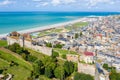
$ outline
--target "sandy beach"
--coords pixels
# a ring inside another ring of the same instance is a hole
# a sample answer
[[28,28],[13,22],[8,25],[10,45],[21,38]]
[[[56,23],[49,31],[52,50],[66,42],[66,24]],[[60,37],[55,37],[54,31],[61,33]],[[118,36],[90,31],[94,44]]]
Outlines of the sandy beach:
[[[60,27],[72,24],[79,22],[84,22],[89,21],[88,18],[82,18],[75,20],[62,23],[55,24],[46,26],[33,28],[25,30],[19,31],[16,32],[23,33],[31,33],[40,31],[48,29]],[[6,37],[9,33],[5,33],[7,34],[0,34],[0,38]]]

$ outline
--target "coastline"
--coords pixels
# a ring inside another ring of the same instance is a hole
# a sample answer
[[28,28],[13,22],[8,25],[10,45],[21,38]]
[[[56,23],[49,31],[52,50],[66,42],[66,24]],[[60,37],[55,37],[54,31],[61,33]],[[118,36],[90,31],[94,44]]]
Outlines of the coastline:
[[[16,31],[22,34],[25,33],[32,33],[37,32],[48,29],[61,27],[64,26],[71,24],[73,24],[79,22],[84,22],[89,18],[83,17],[85,18],[79,18],[79,19],[66,22],[59,23],[45,26],[33,28],[19,31]],[[7,34],[0,34],[0,38],[2,38],[6,37],[9,33],[5,33]]]

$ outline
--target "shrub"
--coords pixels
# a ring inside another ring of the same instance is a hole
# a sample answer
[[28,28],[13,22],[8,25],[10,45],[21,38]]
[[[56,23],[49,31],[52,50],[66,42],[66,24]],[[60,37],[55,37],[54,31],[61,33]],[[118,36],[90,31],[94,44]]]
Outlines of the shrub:
[[66,54],[63,54],[62,57],[64,59],[66,59]]
[[46,43],[47,48],[48,47],[52,47],[52,43]]
[[52,53],[52,57],[54,58],[59,57],[59,53],[53,50]]
[[82,73],[77,73],[79,72],[75,73],[74,78],[74,80],[94,80],[94,78],[90,75]]
[[30,55],[27,56],[27,61],[33,62],[37,60],[37,57]]

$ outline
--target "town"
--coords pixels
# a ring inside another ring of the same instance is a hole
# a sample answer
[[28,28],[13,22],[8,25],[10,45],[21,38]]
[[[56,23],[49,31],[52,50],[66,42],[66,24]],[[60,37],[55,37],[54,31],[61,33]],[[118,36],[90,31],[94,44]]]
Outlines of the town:
[[[120,16],[109,16],[105,17],[101,16],[103,17],[86,17],[83,21],[72,24],[67,25],[54,28],[52,28],[36,32],[28,33],[24,33],[24,34],[16,32],[16,31],[10,33],[7,37],[7,41],[8,45],[12,45],[16,43],[18,44],[22,47],[28,48],[35,51],[39,52],[48,56],[51,56],[53,52],[54,51],[58,53],[59,53],[60,56],[56,58],[58,58],[62,60],[69,61],[77,64],[77,72],[81,73],[88,74],[94,77],[94,80],[113,80],[109,77],[112,70],[115,69],[116,73],[120,73]],[[65,79],[60,79],[63,80]],[[74,79],[69,79],[72,80]]]

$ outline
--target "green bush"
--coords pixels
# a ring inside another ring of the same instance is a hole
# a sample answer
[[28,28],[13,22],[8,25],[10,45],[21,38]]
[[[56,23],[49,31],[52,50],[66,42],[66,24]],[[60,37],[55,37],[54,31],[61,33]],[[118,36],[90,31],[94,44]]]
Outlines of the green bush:
[[37,60],[37,57],[30,55],[27,56],[27,61],[34,62]]
[[66,54],[63,54],[62,57],[64,59],[66,59]]
[[9,49],[14,52],[19,53],[21,53],[23,49],[21,48],[19,44],[15,43],[13,44],[8,46],[8,50]]
[[50,67],[46,67],[45,70],[45,76],[48,76],[46,77],[51,78],[53,74],[52,73],[52,69]]
[[78,38],[79,36],[77,32],[75,35],[75,38]]
[[52,47],[52,43],[46,43],[47,48],[48,47]]
[[52,58],[54,58],[59,57],[59,53],[53,50],[52,53]]
[[112,72],[111,73],[109,76],[110,80],[120,80],[120,73]]
[[63,67],[62,66],[58,66],[54,71],[54,73],[55,77],[61,79],[59,80],[64,80],[65,76],[65,72]]
[[67,76],[71,75],[74,71],[74,63],[70,61],[71,62],[67,61],[64,63],[64,67],[66,75]]
[[74,80],[94,80],[94,78],[90,75],[82,73],[77,73],[79,72],[75,73],[74,78]]
[[63,44],[57,44],[53,46],[55,47],[53,48],[60,48],[60,50],[63,46]]

